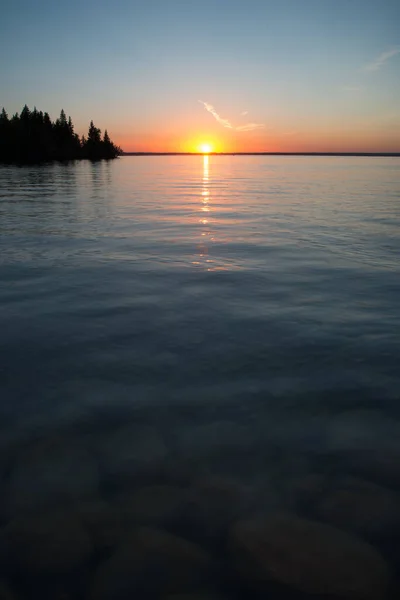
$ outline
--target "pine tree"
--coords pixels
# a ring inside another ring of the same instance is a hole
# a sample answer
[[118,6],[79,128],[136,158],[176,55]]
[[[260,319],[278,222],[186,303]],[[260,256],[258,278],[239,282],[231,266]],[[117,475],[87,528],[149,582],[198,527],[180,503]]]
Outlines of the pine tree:
[[31,113],[27,105],[25,104],[21,112],[20,117],[20,121],[23,122],[27,123],[29,121]]
[[101,134],[101,130],[96,127],[92,120],[89,127],[87,140],[85,145],[84,150],[85,157],[94,160],[98,159],[103,158],[102,149]]
[[9,151],[9,147],[10,141],[9,142],[10,132],[10,121],[7,113],[4,106],[0,114],[0,162],[5,160],[7,156],[7,152]]
[[91,121],[90,124],[88,134],[88,142],[92,142],[94,144],[99,144],[101,140],[101,130],[95,127],[93,121]]
[[103,140],[104,144],[109,145],[111,144],[111,141],[109,137],[107,129],[106,129],[104,133],[104,135]]
[[67,125],[67,121],[66,114],[64,110],[65,109],[61,109],[59,120],[59,122],[62,127],[66,127]]
[[68,122],[68,129],[71,135],[75,134],[74,133],[74,128],[71,117],[69,115]]
[[59,118],[53,123],[47,112],[38,111],[35,106],[32,112],[26,104],[20,114],[15,113],[10,120],[4,107],[0,114],[0,162],[15,162],[19,163],[38,162],[53,160],[65,160],[87,158],[94,160],[106,158],[115,158],[122,151],[111,142],[107,130],[101,140],[101,132],[91,120],[87,139],[83,135],[81,140],[74,130],[74,126],[71,117],[67,119],[65,111],[61,110]]
[[1,112],[0,115],[0,125],[4,125],[4,124],[9,122],[8,114],[7,113],[4,107],[3,107]]

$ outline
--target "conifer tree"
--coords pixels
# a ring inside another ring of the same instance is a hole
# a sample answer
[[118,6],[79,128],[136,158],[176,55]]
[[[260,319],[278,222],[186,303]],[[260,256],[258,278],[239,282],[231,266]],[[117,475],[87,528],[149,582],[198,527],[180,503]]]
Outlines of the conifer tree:
[[53,124],[47,112],[38,111],[35,106],[32,112],[26,104],[20,114],[15,113],[10,120],[4,107],[0,113],[0,162],[14,162],[18,163],[39,162],[54,160],[65,160],[87,158],[94,160],[117,157],[121,152],[111,141],[106,130],[102,141],[100,131],[91,120],[87,137],[80,138],[75,132],[71,117],[67,117],[63,108],[59,117]]

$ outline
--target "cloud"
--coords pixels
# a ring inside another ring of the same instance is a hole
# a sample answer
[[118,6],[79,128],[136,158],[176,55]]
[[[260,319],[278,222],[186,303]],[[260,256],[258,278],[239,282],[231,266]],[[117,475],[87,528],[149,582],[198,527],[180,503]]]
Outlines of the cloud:
[[248,113],[248,111],[246,110],[242,112],[241,115],[242,116],[246,116]]
[[262,129],[265,127],[264,124],[252,123],[247,123],[247,124],[239,126],[236,126],[234,129],[237,131],[252,131],[258,129]]
[[361,91],[361,87],[359,86],[344,86],[343,89],[345,91],[354,92]]
[[294,130],[290,130],[290,131],[283,132],[283,135],[289,136],[293,136],[298,134],[298,131]]
[[[199,103],[203,104],[204,107],[223,127],[235,130],[241,132],[248,131],[252,131],[258,129],[265,128],[264,124],[254,123],[249,123],[242,125],[238,126],[234,126],[228,119],[223,118],[218,114],[213,105],[203,101],[199,100]],[[249,112],[245,110],[242,114],[246,114]]]
[[400,45],[382,53],[373,61],[365,65],[363,69],[364,71],[371,72],[379,70],[381,66],[382,66],[391,58],[395,56],[400,53]]
[[224,127],[232,129],[233,127],[229,120],[223,118],[217,113],[212,105],[206,102],[204,102],[200,100],[199,102],[204,105],[205,109],[212,114],[217,121]]

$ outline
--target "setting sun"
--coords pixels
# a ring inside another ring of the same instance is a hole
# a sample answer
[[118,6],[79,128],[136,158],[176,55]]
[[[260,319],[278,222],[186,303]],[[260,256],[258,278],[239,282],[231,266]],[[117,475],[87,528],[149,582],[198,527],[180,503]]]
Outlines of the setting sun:
[[207,155],[208,154],[217,154],[226,151],[225,145],[222,140],[212,133],[204,131],[202,132],[195,132],[187,137],[186,141],[181,144],[180,148],[182,152],[201,154]]
[[201,152],[205,154],[212,152],[212,148],[211,144],[206,143],[202,143],[199,147],[200,151]]

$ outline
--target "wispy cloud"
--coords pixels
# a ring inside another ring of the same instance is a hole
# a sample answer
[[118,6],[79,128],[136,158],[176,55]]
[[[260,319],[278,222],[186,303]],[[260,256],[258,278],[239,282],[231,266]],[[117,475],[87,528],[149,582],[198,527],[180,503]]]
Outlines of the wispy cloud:
[[232,129],[233,127],[229,120],[227,119],[222,118],[216,111],[214,107],[210,104],[206,102],[204,102],[200,100],[199,102],[204,105],[205,109],[212,114],[217,121],[224,127]]
[[252,123],[248,123],[240,126],[236,126],[234,129],[237,131],[250,131],[258,129],[262,129],[265,127],[264,124]]
[[[264,124],[254,123],[247,123],[243,125],[237,126],[233,125],[229,120],[220,116],[215,109],[214,106],[206,102],[199,100],[199,101],[204,107],[223,127],[235,130],[240,132],[251,131],[264,128]],[[248,113],[248,111],[244,111],[243,115]]]
[[400,46],[397,46],[387,51],[382,53],[374,60],[363,67],[363,71],[371,72],[379,70],[388,60],[400,53]]
[[246,110],[242,112],[241,111],[241,116],[246,116],[248,113],[248,111]]

